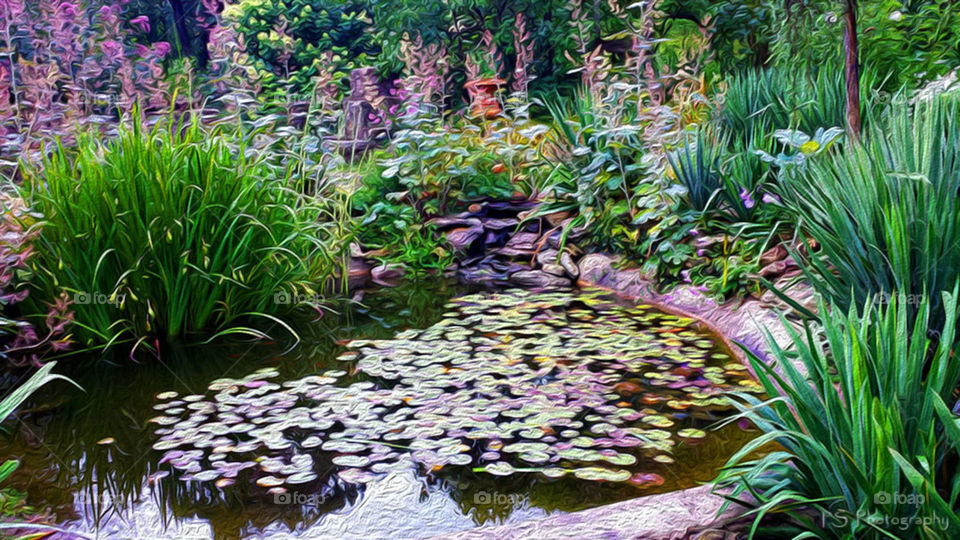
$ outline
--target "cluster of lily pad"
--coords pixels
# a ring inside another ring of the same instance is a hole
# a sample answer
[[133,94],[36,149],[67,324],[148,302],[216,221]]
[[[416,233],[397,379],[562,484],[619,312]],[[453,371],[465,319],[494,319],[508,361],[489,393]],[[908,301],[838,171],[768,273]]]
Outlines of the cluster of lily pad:
[[722,392],[734,385],[738,390],[758,392],[760,388],[709,334],[691,328],[694,321],[641,306],[624,307],[598,291],[577,294],[512,291],[473,294],[453,300],[442,320],[425,330],[406,330],[387,340],[354,340],[340,357],[344,368],[277,384],[275,369],[260,370],[244,378],[214,380],[205,395],[180,396],[171,391],[158,395],[157,440],[154,446],[182,480],[230,485],[246,470],[252,481],[274,493],[321,478],[320,455],[342,482],[363,483],[411,462],[430,472],[457,465],[499,476],[531,471],[552,478],[570,475],[581,480],[648,483],[651,475],[643,473],[647,461],[672,464],[671,449],[678,443],[694,443],[707,435],[697,425],[730,408]]

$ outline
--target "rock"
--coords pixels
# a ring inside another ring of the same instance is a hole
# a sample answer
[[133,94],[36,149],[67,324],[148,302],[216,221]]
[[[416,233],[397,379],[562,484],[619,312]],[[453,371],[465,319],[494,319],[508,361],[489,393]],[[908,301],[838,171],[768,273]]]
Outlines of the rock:
[[554,264],[558,263],[558,251],[555,249],[547,249],[541,251],[537,253],[536,258],[537,263],[541,265]]
[[777,276],[784,273],[787,268],[787,263],[784,261],[776,261],[764,267],[760,270],[760,277],[768,277]]
[[582,277],[592,283],[599,283],[602,279],[613,271],[612,265],[613,259],[607,255],[596,253],[584,256],[579,262],[578,266]]
[[349,263],[348,270],[348,287],[354,287],[367,281],[371,276],[371,265],[361,259],[352,258]]
[[540,267],[542,271],[552,275],[559,276],[565,276],[568,274],[565,270],[561,265],[555,264],[544,264]]
[[572,286],[570,280],[565,278],[549,274],[542,271],[531,270],[517,272],[511,275],[509,279],[510,282],[524,287],[528,287],[538,289],[563,288]]
[[479,227],[481,224],[480,218],[472,217],[468,214],[460,214],[451,216],[439,217],[431,219],[426,223],[433,225],[442,231],[453,228],[466,228]]
[[760,271],[760,276],[765,277],[778,276],[786,272],[791,269],[800,268],[791,256],[786,258],[769,264],[763,267]]
[[468,212],[475,214],[481,213],[483,209],[483,205],[478,203],[474,203],[468,206]]
[[467,251],[471,246],[484,232],[483,228],[479,224],[475,226],[460,228],[456,228],[451,230],[446,233],[447,240],[453,249],[460,251]]
[[777,245],[767,250],[760,257],[760,265],[761,267],[769,265],[787,258],[787,248],[783,247],[783,244],[777,244]]
[[497,231],[505,229],[510,229],[515,227],[519,224],[519,220],[512,218],[492,218],[481,221],[484,228]]
[[564,221],[571,217],[571,211],[561,211],[545,215],[544,217],[551,227],[557,227],[561,225]]
[[398,264],[383,264],[372,269],[370,272],[371,277],[373,281],[382,284],[387,281],[397,279],[403,276],[405,272],[405,267]]
[[569,252],[565,251],[560,254],[560,264],[569,276],[574,280],[578,278],[580,274],[580,271],[572,256]]
[[539,234],[530,232],[522,232],[514,235],[507,242],[506,247],[517,249],[527,249],[532,250],[536,249],[538,242],[540,238]]
[[493,253],[509,257],[527,257],[532,256],[536,251],[532,248],[522,249],[510,247],[504,247],[493,250]]

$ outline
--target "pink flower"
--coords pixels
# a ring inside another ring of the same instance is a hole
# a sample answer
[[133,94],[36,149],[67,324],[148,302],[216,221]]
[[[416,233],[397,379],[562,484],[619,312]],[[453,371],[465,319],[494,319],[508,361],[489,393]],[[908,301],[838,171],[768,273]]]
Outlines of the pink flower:
[[144,58],[150,55],[151,49],[141,44],[137,44],[134,46],[137,55]]
[[171,50],[171,46],[168,42],[164,41],[154,43],[153,48],[155,54],[160,58],[164,58],[169,54]]
[[76,6],[73,4],[65,2],[58,7],[62,14],[68,17],[75,17],[77,14]]
[[102,51],[109,61],[114,62],[120,60],[123,54],[123,48],[122,44],[114,40],[106,40],[101,43]]
[[130,20],[130,24],[137,27],[144,32],[149,32],[151,28],[148,16],[141,15]]

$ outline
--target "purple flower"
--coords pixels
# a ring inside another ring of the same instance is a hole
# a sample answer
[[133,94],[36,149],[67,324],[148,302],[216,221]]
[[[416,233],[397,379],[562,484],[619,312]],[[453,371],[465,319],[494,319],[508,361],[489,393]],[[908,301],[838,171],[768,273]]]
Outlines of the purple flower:
[[694,228],[689,231],[689,234],[692,236],[696,236],[700,233],[699,232],[698,230]]
[[151,52],[151,49],[141,44],[136,44],[134,47],[137,55],[145,58],[149,56]]
[[114,40],[106,40],[101,43],[101,48],[107,59],[111,61],[111,62],[119,60],[123,54],[123,48],[122,44]]
[[781,201],[777,195],[766,193],[763,194],[761,201],[766,204],[780,203]]
[[149,32],[151,28],[149,19],[146,15],[141,15],[130,20],[130,24],[137,27],[144,32]]
[[63,13],[62,14],[68,17],[74,17],[77,15],[76,6],[73,4],[65,2],[59,6],[59,10]]
[[171,51],[171,46],[168,42],[164,41],[154,43],[153,48],[155,54],[160,58],[166,57]]
[[755,201],[751,198],[751,194],[744,188],[740,192],[739,196],[743,204],[746,209],[752,209],[755,205]]

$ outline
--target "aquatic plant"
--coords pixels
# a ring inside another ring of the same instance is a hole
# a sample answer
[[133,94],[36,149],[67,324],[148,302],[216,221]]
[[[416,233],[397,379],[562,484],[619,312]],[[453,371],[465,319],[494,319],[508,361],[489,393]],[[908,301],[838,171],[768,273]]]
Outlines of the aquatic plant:
[[745,370],[705,335],[688,328],[692,320],[640,308],[617,306],[600,291],[582,294],[507,292],[464,296],[451,302],[443,320],[424,330],[406,330],[387,340],[354,340],[340,357],[346,368],[279,383],[269,381],[279,373],[270,367],[241,378],[213,380],[206,393],[182,396],[173,391],[159,394],[155,450],[165,453],[159,462],[171,466],[180,482],[214,482],[221,489],[239,481],[251,482],[278,494],[293,486],[327,481],[316,473],[315,461],[329,458],[342,482],[367,483],[387,472],[415,465],[433,473],[447,467],[466,467],[495,476],[532,472],[550,478],[569,477],[590,481],[625,482],[644,487],[652,483],[648,468],[673,462],[669,452],[677,443],[694,444],[707,435],[699,426],[731,408],[722,393],[727,386],[759,391]]
[[290,189],[297,168],[269,163],[264,154],[253,150],[242,136],[219,128],[207,131],[194,121],[187,125],[162,123],[151,129],[137,123],[114,141],[101,141],[86,135],[75,153],[60,146],[45,159],[42,168],[26,170],[22,196],[42,218],[35,254],[30,263],[37,292],[29,298],[35,308],[67,291],[72,296],[77,335],[83,346],[110,346],[119,340],[153,344],[155,340],[189,340],[215,333],[261,334],[240,325],[254,318],[270,318],[292,306],[282,301],[301,293],[313,298],[330,285],[342,252],[335,231],[328,230],[323,205]]
[[[952,294],[944,292],[942,302],[924,301],[917,307],[895,298],[888,304],[875,304],[870,297],[860,310],[821,303],[824,344],[809,323],[803,335],[783,321],[793,341],[794,352],[768,339],[775,361],[772,365],[752,355],[751,363],[770,400],[744,395],[737,402],[743,414],[765,433],[735,453],[718,478],[718,485],[732,488],[731,499],[756,498],[756,503],[746,502],[754,521],[751,533],[756,532],[766,517],[782,516],[806,534],[859,538],[890,538],[895,530],[897,538],[954,538],[960,529],[957,501],[960,496],[960,475],[956,475],[960,425],[953,410],[955,388],[960,377],[960,360],[956,357],[957,287]],[[932,339],[934,309],[944,309],[944,333]],[[751,453],[772,441],[783,447],[755,460]]]

